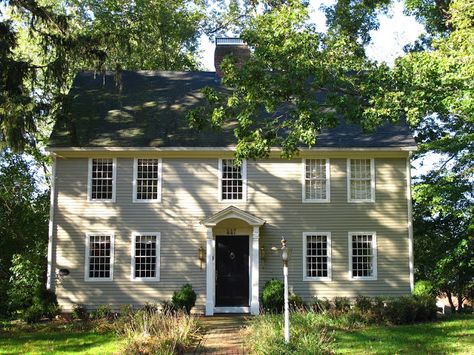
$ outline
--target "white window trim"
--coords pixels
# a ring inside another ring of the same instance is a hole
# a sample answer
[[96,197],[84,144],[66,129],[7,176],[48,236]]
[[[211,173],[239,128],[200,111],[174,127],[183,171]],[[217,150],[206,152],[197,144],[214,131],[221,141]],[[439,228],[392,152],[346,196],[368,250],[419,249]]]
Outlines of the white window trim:
[[241,164],[242,186],[242,199],[222,199],[222,171],[223,167],[222,160],[233,159],[235,158],[219,158],[218,163],[218,202],[223,203],[247,203],[247,161],[248,160],[244,159]]
[[[348,232],[348,251],[349,259],[348,257],[349,267],[349,280],[377,280],[377,239],[376,232],[370,231],[371,232],[365,231],[358,232]],[[353,251],[352,242],[352,235],[365,235],[372,235],[372,240],[373,266],[373,276],[367,277],[358,276],[354,277],[352,275],[353,268],[352,267],[352,249]]]
[[[329,203],[330,201],[330,160],[329,158],[303,158],[302,161],[302,203]],[[306,190],[306,161],[312,159],[318,159],[326,161],[326,199],[307,199],[305,194]]]
[[117,170],[117,160],[116,158],[112,158],[113,164],[113,168],[112,191],[112,199],[92,199],[92,160],[95,159],[111,159],[109,158],[103,158],[99,157],[97,158],[89,158],[88,161],[88,178],[87,187],[87,198],[89,202],[105,202],[112,203],[116,202],[116,192]]
[[375,202],[375,163],[373,158],[370,158],[370,163],[371,183],[371,198],[369,199],[351,199],[351,183],[350,185],[351,179],[351,160],[362,159],[368,159],[366,158],[348,158],[347,161],[347,198],[349,203],[358,203]]
[[[303,238],[302,236],[303,246],[303,281],[332,281],[332,241],[331,232],[303,232]],[[307,264],[306,260],[307,254],[307,236],[312,236],[314,235],[326,235],[327,239],[327,252],[328,262],[327,260],[328,268],[328,277],[307,277]]]
[[[152,281],[156,281],[154,282],[160,281],[160,270],[161,238],[161,232],[132,232],[131,249],[131,281],[143,281],[147,282]],[[137,236],[142,236],[145,235],[151,235],[156,236],[156,249],[157,253],[156,258],[156,277],[135,277],[135,259],[136,259],[135,255],[136,249],[135,242]]]
[[[94,282],[113,281],[114,265],[114,258],[115,240],[115,236],[114,232],[107,231],[105,232],[93,232],[95,233],[90,232],[86,233],[85,244],[85,269],[84,280],[90,282]],[[98,235],[110,236],[111,240],[110,263],[110,278],[102,278],[92,277],[94,278],[89,277],[89,271],[90,263],[89,265],[90,243],[90,236],[100,236]]]
[[138,159],[157,159],[155,158],[145,158],[137,157],[139,158],[134,158],[133,167],[133,198],[132,196],[133,203],[161,203],[162,178],[162,160],[160,157],[158,160],[158,192],[157,199],[138,199],[136,198],[137,194],[137,181],[138,163]]

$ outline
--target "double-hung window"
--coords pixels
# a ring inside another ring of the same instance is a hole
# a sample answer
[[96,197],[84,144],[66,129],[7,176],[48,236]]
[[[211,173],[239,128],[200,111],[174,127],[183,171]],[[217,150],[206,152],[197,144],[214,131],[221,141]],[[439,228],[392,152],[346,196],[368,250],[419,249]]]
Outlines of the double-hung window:
[[375,202],[375,176],[374,159],[347,159],[347,174],[348,196],[348,202]]
[[303,159],[303,202],[330,202],[330,167],[329,159]]
[[161,159],[144,159],[138,158],[134,160],[134,169],[133,192],[134,193],[133,200],[135,202],[161,202],[161,168],[162,164]]
[[86,249],[85,256],[86,254],[85,267],[85,281],[109,281],[113,280],[114,250],[114,235],[111,233],[97,233],[95,234],[87,234],[86,239]]
[[219,201],[224,202],[246,201],[246,186],[247,164],[245,160],[242,161],[240,165],[237,165],[234,159],[219,159]]
[[350,279],[377,279],[377,259],[376,236],[375,232],[349,232],[349,275]]
[[88,199],[91,201],[108,201],[113,202],[115,201],[116,173],[116,159],[108,158],[91,158],[89,161],[88,186]]
[[322,280],[331,281],[331,232],[316,232],[307,233],[303,233],[303,253],[304,257],[303,272],[304,272],[303,281]]
[[154,232],[156,233],[134,233],[132,236],[132,280],[153,281],[159,281],[160,248],[160,233]]

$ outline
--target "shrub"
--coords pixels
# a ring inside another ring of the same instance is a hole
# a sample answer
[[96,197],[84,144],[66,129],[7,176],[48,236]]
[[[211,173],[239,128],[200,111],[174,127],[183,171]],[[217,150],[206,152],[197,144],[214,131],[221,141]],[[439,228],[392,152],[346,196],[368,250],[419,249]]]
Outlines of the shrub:
[[99,305],[96,309],[96,310],[92,312],[92,318],[97,320],[100,319],[109,319],[113,318],[113,313],[110,305]]
[[331,310],[332,306],[331,302],[326,298],[322,299],[320,299],[316,297],[314,297],[311,307],[311,308],[314,312],[321,313]]
[[435,297],[437,292],[436,293],[436,289],[432,283],[432,282],[425,280],[421,280],[417,282],[416,283],[413,291],[413,295],[418,296],[431,296]]
[[289,309],[293,311],[299,310],[301,311],[306,310],[306,305],[302,297],[294,293],[291,293],[289,296],[288,300],[289,302]]
[[73,307],[71,314],[71,315],[73,319],[84,320],[88,319],[88,312],[86,306],[82,304],[75,304]]
[[284,302],[284,283],[277,279],[273,279],[266,282],[263,289],[262,294],[262,306],[266,312],[277,313],[281,313],[283,308]]
[[33,297],[31,305],[20,313],[21,318],[28,323],[34,323],[39,321],[43,318],[53,319],[57,315],[60,313],[60,308],[57,302],[56,296],[54,292],[44,289],[40,289]]
[[171,302],[175,309],[181,310],[184,309],[187,314],[190,314],[192,308],[195,304],[197,296],[195,292],[190,284],[186,284],[178,291],[174,291]]
[[172,316],[153,311],[149,311],[142,309],[132,315],[129,321],[117,323],[116,331],[120,337],[127,337],[127,342],[120,352],[122,354],[165,354],[184,353],[194,347],[202,338],[202,331],[196,318],[192,316],[179,312]]
[[435,297],[429,295],[427,296],[415,296],[414,301],[416,309],[416,314],[415,321],[419,322],[430,321],[436,319],[437,312],[436,299]]
[[177,310],[171,301],[163,301],[161,305],[161,309],[163,314],[168,315],[172,315],[176,314]]
[[369,312],[372,308],[373,306],[372,299],[369,297],[358,295],[355,300],[354,305],[355,310],[362,312]]
[[345,297],[335,297],[334,300],[334,307],[336,311],[345,312],[349,311],[351,307],[351,303],[349,299]]

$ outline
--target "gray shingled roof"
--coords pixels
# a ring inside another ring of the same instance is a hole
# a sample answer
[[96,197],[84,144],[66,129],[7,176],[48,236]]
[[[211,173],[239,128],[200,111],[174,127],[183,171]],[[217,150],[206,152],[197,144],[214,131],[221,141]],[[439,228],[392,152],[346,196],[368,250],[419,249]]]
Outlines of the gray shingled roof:
[[[58,119],[50,139],[49,147],[226,147],[235,146],[236,142],[231,124],[218,131],[198,131],[188,128],[186,114],[188,110],[198,105],[203,97],[199,90],[207,86],[219,87],[214,72],[158,72],[142,71],[136,72],[126,71],[121,74],[121,91],[117,86],[112,73],[94,75],[92,72],[79,73],[75,79],[65,107],[65,115]],[[317,141],[316,148],[394,148],[415,147],[415,142],[406,124],[396,125],[385,125],[372,134],[363,134],[358,126],[342,123],[338,127],[322,132]]]

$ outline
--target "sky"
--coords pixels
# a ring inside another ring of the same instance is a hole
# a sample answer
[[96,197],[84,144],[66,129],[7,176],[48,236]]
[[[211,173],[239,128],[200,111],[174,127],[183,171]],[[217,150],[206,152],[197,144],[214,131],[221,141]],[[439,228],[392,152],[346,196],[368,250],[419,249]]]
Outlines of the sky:
[[[380,16],[380,26],[379,30],[371,32],[372,40],[371,44],[366,48],[368,56],[375,60],[385,62],[390,65],[394,62],[395,58],[403,54],[403,48],[406,44],[414,42],[423,31],[423,26],[416,22],[414,16],[407,16],[403,14],[403,2],[395,2],[392,6],[388,14]],[[315,23],[319,31],[326,31],[325,17],[324,13],[320,10],[320,5],[331,5],[336,1],[330,0],[311,0],[309,7],[311,22]],[[202,53],[201,63],[204,69],[210,71],[214,71],[213,57],[214,53],[214,43],[209,40],[205,35],[201,39],[200,49]]]

